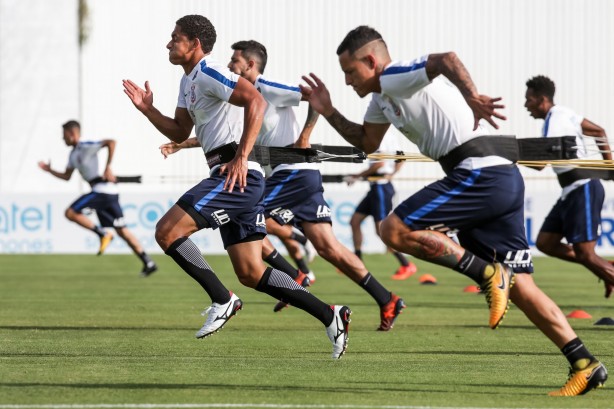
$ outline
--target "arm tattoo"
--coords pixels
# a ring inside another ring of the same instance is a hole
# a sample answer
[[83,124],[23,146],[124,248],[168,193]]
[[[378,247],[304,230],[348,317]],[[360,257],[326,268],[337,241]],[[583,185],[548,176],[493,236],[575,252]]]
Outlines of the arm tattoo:
[[362,125],[357,124],[348,120],[335,109],[334,113],[326,118],[330,124],[344,139],[357,148],[364,150],[364,144],[365,134]]

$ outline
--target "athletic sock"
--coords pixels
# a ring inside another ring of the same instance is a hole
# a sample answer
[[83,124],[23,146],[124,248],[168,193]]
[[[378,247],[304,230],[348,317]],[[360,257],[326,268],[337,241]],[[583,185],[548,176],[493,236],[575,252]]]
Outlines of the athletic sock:
[[485,278],[490,277],[494,272],[493,265],[478,257],[466,249],[465,252],[458,263],[453,269],[463,274],[472,279],[477,283],[481,285]]
[[296,279],[298,276],[298,271],[280,254],[279,254],[277,250],[273,250],[273,252],[268,255],[264,260],[272,267],[289,275],[291,278]]
[[189,275],[200,284],[210,297],[212,301],[221,304],[227,303],[230,299],[230,293],[215,274],[203,257],[197,246],[188,237],[182,237],[173,242],[165,253],[169,256]]
[[355,250],[354,253],[358,258],[362,260],[362,251],[360,250]]
[[137,254],[137,255],[141,260],[145,266],[151,265],[149,264],[154,262],[153,261],[145,251],[141,251],[143,252]]
[[281,301],[303,310],[322,322],[326,326],[330,325],[333,319],[333,311],[328,304],[324,303],[293,280],[286,274],[269,266],[264,272],[261,279],[256,287],[256,290],[267,294]]
[[595,358],[587,349],[579,338],[575,338],[566,344],[561,350],[569,362],[573,369],[580,370],[586,368]]
[[295,263],[297,264],[298,270],[305,274],[308,274],[309,272],[310,271],[304,258],[302,258],[298,259],[294,258]]
[[106,232],[100,226],[96,226],[96,224],[91,230],[101,238],[105,236]]
[[407,267],[405,266],[409,266],[409,262],[407,258],[405,255],[399,252],[395,251],[393,251],[393,254],[397,259],[401,265],[402,266]]
[[307,243],[307,238],[302,234],[294,232],[292,232],[290,238],[304,245]]
[[392,294],[386,288],[381,285],[371,273],[367,273],[367,275],[359,282],[360,286],[366,290],[376,301],[379,306],[382,306],[386,304],[391,300]]

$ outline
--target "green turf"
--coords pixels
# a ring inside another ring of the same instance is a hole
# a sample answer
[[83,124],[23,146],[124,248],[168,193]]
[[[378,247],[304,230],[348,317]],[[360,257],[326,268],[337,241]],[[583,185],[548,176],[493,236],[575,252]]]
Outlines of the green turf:
[[[561,386],[566,381],[567,363],[556,348],[513,306],[500,329],[493,331],[487,327],[488,311],[483,296],[461,291],[472,282],[456,273],[420,261],[418,275],[400,283],[389,278],[396,267],[394,258],[388,255],[365,256],[366,265],[383,284],[406,299],[408,306],[390,333],[376,332],[380,310],[365,292],[318,258],[312,266],[318,277],[311,291],[326,302],[348,304],[353,311],[348,353],[339,361],[330,360],[331,346],[319,321],[292,307],[274,315],[272,298],[239,285],[225,256],[206,257],[225,283],[244,300],[244,309],[219,333],[203,341],[192,338],[203,322],[199,313],[209,302],[203,291],[166,256],[156,256],[161,269],[147,280],[138,277],[140,265],[136,257],[119,255],[92,256],[0,255],[0,404],[50,404],[187,403],[321,405],[401,406],[522,408],[537,407],[568,408],[604,408],[613,406],[614,392],[607,387],[576,398],[549,398],[546,393]],[[603,287],[587,270],[572,264],[550,259],[536,258],[536,281],[566,312],[581,308],[594,316],[589,320],[572,319],[572,323],[592,352],[613,369],[614,327],[592,325],[600,317],[614,317],[614,300],[603,299]],[[436,286],[418,285],[417,276],[429,272],[439,279]]]

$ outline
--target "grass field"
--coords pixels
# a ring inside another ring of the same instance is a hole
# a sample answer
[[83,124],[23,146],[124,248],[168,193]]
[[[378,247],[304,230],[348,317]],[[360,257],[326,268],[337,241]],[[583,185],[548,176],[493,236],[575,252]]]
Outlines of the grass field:
[[[155,257],[162,268],[148,279],[139,278],[140,261],[129,255],[82,256],[0,255],[0,409],[71,407],[143,408],[152,407],[382,408],[453,407],[492,408],[614,408],[614,389],[604,388],[576,398],[549,398],[547,392],[560,387],[567,378],[567,362],[561,354],[513,305],[499,330],[488,329],[488,311],[483,296],[462,292],[471,282],[460,274],[418,261],[419,274],[401,283],[389,279],[396,266],[393,257],[386,255],[365,256],[366,265],[386,286],[403,297],[409,305],[390,333],[376,332],[380,310],[365,292],[318,258],[312,266],[318,277],[311,291],[327,302],[348,304],[353,311],[348,352],[340,361],[330,360],[331,346],[319,321],[292,307],[274,315],[272,298],[239,285],[225,256],[206,257],[225,283],[244,300],[244,308],[220,333],[201,341],[192,337],[204,320],[198,313],[210,303],[203,291],[166,256]],[[614,317],[614,300],[603,299],[603,288],[589,272],[573,264],[539,257],[536,261],[536,281],[567,313],[578,308],[589,312],[594,319],[572,319],[572,324],[592,352],[613,369],[614,327],[592,325],[600,317]],[[429,272],[439,279],[436,286],[418,285],[417,276]]]

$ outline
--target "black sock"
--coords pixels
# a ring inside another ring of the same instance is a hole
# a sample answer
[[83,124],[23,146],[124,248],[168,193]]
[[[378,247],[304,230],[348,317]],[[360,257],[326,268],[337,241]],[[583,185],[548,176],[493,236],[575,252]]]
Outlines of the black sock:
[[323,302],[294,281],[287,274],[272,268],[268,267],[265,271],[260,281],[256,287],[257,291],[263,292],[277,299],[303,310],[322,322],[326,326],[330,325],[333,319],[333,311],[330,305]]
[[221,304],[227,303],[230,299],[230,293],[221,282],[204,259],[197,246],[187,237],[182,237],[173,242],[166,252],[184,271],[200,284],[210,297],[212,301]]
[[354,253],[358,258],[362,260],[362,251],[360,250],[355,250]]
[[298,271],[293,267],[291,265],[283,256],[279,254],[277,250],[273,250],[273,252],[263,259],[272,267],[285,273],[295,280],[298,276]]
[[569,362],[571,366],[575,369],[584,369],[592,361],[596,359],[587,349],[579,338],[575,338],[566,344],[561,350]]
[[386,304],[391,300],[392,294],[378,282],[375,278],[371,273],[367,273],[367,274],[360,283],[360,286],[366,290],[376,301],[379,306],[382,306]]
[[95,233],[101,238],[104,237],[105,233],[105,232],[100,226],[96,226],[96,224],[91,230]]
[[304,245],[307,243],[307,238],[302,234],[298,234],[300,233],[293,232],[290,237],[291,239],[296,241]]
[[145,251],[141,251],[143,252],[137,254],[137,255],[141,260],[145,266],[146,266],[151,263],[153,263],[153,261],[148,255]]
[[305,274],[308,274],[310,270],[309,269],[306,263],[304,258],[299,258],[301,259],[294,259],[295,263],[297,264],[298,270]]
[[402,266],[408,266],[409,264],[409,262],[406,256],[405,255],[399,252],[395,251],[393,251],[393,254],[397,259],[401,265]]
[[465,249],[465,252],[458,263],[453,269],[463,274],[472,279],[477,283],[481,285],[484,279],[484,272],[488,266],[492,266],[492,263],[489,263],[482,259],[477,257],[472,253]]

